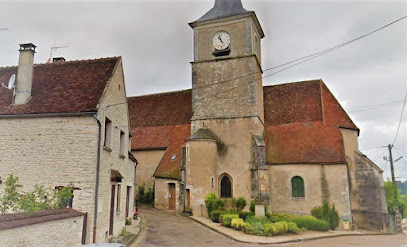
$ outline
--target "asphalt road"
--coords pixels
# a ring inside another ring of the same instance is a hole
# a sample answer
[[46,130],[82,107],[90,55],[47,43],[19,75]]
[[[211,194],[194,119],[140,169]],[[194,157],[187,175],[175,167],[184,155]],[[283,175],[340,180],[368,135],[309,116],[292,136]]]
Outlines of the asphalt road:
[[233,247],[271,246],[277,247],[281,246],[300,247],[391,247],[407,247],[407,236],[402,234],[394,235],[366,236],[362,236],[340,237],[309,241],[297,243],[269,245],[263,245],[242,243],[234,241],[203,226],[185,217],[179,216],[169,212],[155,209],[142,207],[138,209],[144,220],[144,230],[142,230],[134,246],[147,247],[184,247],[182,246],[195,247],[208,246],[212,247],[216,246],[223,247],[229,246]]

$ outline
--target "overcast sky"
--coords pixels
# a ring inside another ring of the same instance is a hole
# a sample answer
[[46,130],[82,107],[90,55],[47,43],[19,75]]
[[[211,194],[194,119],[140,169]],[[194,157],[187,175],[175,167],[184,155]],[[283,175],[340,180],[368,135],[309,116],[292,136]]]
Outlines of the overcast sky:
[[[187,0],[79,1],[0,1],[0,29],[7,27],[8,31],[0,31],[0,66],[12,66],[18,63],[18,43],[32,42],[38,46],[34,63],[45,63],[49,57],[52,46],[69,46],[55,51],[54,56],[62,56],[69,60],[90,59],[111,56],[122,56],[128,96],[186,89],[191,87],[192,36],[192,30],[186,23],[196,20],[213,6],[215,0]],[[387,145],[394,140],[407,87],[407,19],[341,49],[263,80],[263,85],[269,85],[304,80],[322,78],[361,130],[359,141],[361,149]],[[242,0],[245,9],[255,10],[266,35],[262,42],[263,70],[283,63],[339,44],[364,34],[407,15],[407,1],[352,1],[340,0],[334,1]],[[397,177],[407,178],[407,108],[393,152],[395,157],[406,156],[395,164]],[[385,178],[390,177],[390,168],[383,159],[388,153],[386,148],[362,150],[383,169]],[[263,75],[272,74],[270,70]]]

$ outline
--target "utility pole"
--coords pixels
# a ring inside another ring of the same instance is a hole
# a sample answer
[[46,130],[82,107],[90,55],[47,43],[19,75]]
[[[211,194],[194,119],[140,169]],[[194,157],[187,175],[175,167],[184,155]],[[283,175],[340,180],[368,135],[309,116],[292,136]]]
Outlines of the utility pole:
[[388,145],[389,153],[389,157],[391,172],[392,181],[393,189],[396,201],[398,200],[397,185],[395,179],[394,170],[394,166],[392,152],[392,145],[390,144]]
[[[395,180],[394,169],[393,158],[392,153],[392,149],[393,145],[389,144],[388,146],[389,152],[389,157],[391,172],[392,182],[395,200],[397,203],[398,201],[398,194],[397,185]],[[401,217],[398,205],[395,209],[396,213],[395,218],[396,228],[396,232],[400,232],[402,231],[401,224]],[[397,160],[399,160],[398,158]]]

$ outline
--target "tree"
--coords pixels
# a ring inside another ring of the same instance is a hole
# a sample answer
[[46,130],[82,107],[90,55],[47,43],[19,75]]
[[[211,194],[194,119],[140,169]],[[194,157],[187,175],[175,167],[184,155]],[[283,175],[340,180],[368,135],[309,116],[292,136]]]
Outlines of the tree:
[[386,181],[385,183],[384,181],[384,186],[386,194],[386,200],[387,208],[389,213],[394,214],[396,211],[397,206],[404,219],[404,217],[406,208],[406,204],[401,202],[399,198],[400,198],[400,194],[399,193],[398,188],[396,188],[397,192],[399,195],[396,200],[396,197],[394,193],[394,190],[393,185],[391,181]]

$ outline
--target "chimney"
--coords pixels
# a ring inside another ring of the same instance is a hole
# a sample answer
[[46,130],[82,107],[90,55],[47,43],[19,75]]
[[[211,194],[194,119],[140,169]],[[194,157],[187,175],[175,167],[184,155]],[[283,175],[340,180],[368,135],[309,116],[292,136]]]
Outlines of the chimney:
[[20,51],[18,68],[17,72],[16,93],[15,97],[14,104],[19,105],[24,104],[28,102],[31,96],[32,83],[33,77],[33,63],[35,50],[36,46],[30,42],[26,44],[20,44],[19,53]]

